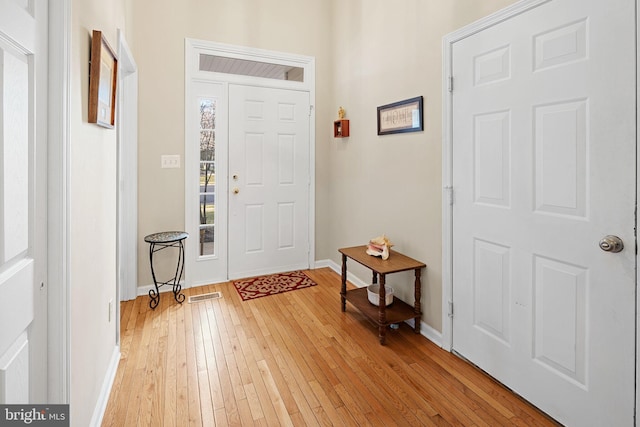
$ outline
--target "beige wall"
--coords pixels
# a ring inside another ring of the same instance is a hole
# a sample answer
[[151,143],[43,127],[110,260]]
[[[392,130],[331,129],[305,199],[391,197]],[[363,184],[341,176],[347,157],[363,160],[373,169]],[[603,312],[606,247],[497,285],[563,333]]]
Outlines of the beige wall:
[[[437,330],[441,330],[441,88],[442,80],[441,44],[445,34],[514,2],[510,0],[404,0],[392,2],[384,0],[265,0],[209,1],[135,0],[132,11],[135,29],[132,45],[140,76],[139,147],[139,242],[150,232],[184,227],[184,169],[160,169],[160,155],[165,154],[184,154],[184,37],[308,55],[316,57],[316,259],[339,261],[337,247],[366,243],[369,238],[386,232],[398,250],[429,264],[424,279],[422,303],[426,322]],[[420,95],[424,96],[425,132],[382,136],[376,134],[376,106]],[[352,135],[345,139],[333,139],[332,127],[339,105],[346,109]],[[146,245],[139,244],[139,286],[151,284]],[[403,299],[411,300],[411,276],[403,274],[388,278]],[[368,280],[371,273],[353,268],[360,278]]]
[[108,305],[110,300],[117,301],[116,296],[116,132],[87,123],[88,97],[88,73],[91,30],[101,30],[113,48],[117,48],[117,28],[125,29],[125,17],[124,0],[106,2],[97,0],[72,1],[71,54],[70,150],[69,176],[70,184],[69,200],[70,294],[71,301],[70,330],[71,359],[70,364],[71,385],[70,390],[71,419],[74,426],[89,426],[116,344],[116,320],[108,321]]
[[[426,263],[428,267],[423,278],[422,298],[423,318],[434,329],[441,331],[442,277],[441,163],[442,159],[442,37],[449,33],[514,2],[514,0],[489,0],[480,2],[472,0],[404,0],[394,3],[383,0],[336,1],[334,31],[339,35],[335,45],[333,109],[343,106],[350,121],[351,136],[345,140],[332,140],[328,127],[318,123],[318,146],[328,146],[330,211],[325,213],[328,217],[329,245],[318,249],[318,259],[330,258],[336,262],[340,261],[335,248],[366,243],[369,238],[385,233],[395,245],[395,249]],[[420,95],[424,97],[424,132],[378,136],[376,107]],[[389,276],[388,281],[404,301],[412,301],[412,276],[408,273]],[[368,280],[371,273],[350,264],[350,271],[354,271],[361,279]]]
[[[159,231],[184,228],[184,169],[160,169],[161,154],[179,154],[184,162],[184,49],[185,37],[312,56],[316,57],[317,87],[317,122],[330,127],[333,114],[329,88],[333,87],[332,64],[332,15],[331,2],[320,0],[214,0],[205,2],[194,0],[137,0],[132,3],[135,26],[133,52],[139,71],[139,181],[138,188],[139,206],[138,286],[152,285],[148,257],[148,246],[142,242],[145,235]],[[326,182],[327,166],[326,149],[318,150],[317,193],[317,204],[322,207],[327,206]],[[319,248],[331,245],[326,236],[327,215],[319,215],[317,229],[317,241]]]

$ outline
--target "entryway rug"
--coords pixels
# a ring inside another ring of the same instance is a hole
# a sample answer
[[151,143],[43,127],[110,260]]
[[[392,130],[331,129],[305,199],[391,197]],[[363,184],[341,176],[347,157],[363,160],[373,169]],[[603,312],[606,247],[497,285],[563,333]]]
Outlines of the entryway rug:
[[295,271],[291,272],[281,273],[238,280],[234,280],[233,284],[238,292],[243,301],[245,301],[272,295],[305,288],[317,285],[314,281],[307,276],[301,271]]

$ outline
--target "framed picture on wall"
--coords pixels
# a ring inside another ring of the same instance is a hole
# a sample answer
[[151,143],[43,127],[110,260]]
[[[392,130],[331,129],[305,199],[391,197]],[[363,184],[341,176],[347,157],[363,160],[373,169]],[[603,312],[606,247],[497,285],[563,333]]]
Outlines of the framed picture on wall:
[[377,115],[378,135],[382,135],[396,133],[423,131],[423,96],[417,97],[377,107]]
[[93,30],[92,35],[89,81],[89,95],[88,118],[88,123],[94,123],[107,128],[113,128],[115,125],[115,107],[117,80],[117,57],[103,36],[101,31]]

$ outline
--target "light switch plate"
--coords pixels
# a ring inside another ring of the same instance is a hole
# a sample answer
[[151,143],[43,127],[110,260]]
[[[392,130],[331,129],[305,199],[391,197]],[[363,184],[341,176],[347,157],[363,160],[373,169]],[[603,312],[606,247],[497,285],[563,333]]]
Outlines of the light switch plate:
[[161,168],[180,168],[180,155],[162,155],[161,158]]

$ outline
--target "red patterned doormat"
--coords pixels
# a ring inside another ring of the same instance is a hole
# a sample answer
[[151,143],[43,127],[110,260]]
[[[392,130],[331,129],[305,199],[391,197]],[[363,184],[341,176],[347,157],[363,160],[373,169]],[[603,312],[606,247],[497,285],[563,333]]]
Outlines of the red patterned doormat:
[[249,300],[290,291],[318,285],[301,271],[294,271],[292,272],[282,273],[256,277],[238,280],[234,280],[233,283],[243,301]]

